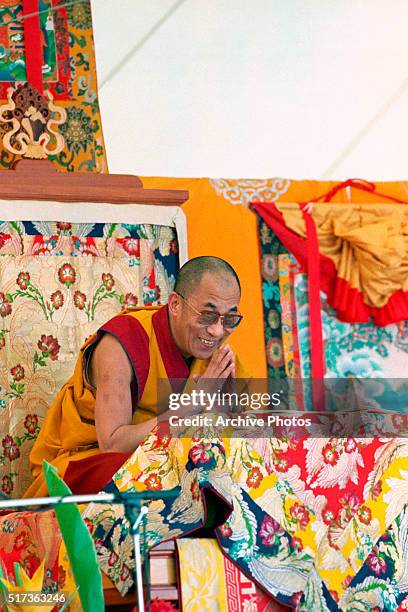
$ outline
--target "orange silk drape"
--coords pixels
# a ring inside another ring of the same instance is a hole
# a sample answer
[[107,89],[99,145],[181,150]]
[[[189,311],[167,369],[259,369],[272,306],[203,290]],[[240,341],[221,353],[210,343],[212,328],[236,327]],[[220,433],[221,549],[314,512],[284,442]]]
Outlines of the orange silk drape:
[[[264,341],[262,299],[262,279],[260,269],[257,225],[256,216],[243,199],[239,202],[239,193],[234,202],[226,193],[221,193],[215,189],[211,180],[203,178],[185,178],[141,177],[145,188],[163,188],[186,189],[190,191],[190,198],[183,207],[187,220],[189,258],[200,255],[214,255],[227,259],[235,268],[242,282],[243,290],[241,306],[246,320],[234,334],[236,346],[245,363],[254,376],[266,377],[266,361]],[[258,187],[258,184],[272,184],[275,178],[262,181],[253,180],[254,191],[251,201],[300,202],[305,202],[315,199],[333,189],[340,182],[330,181],[299,181],[279,179],[279,183],[286,184],[285,189],[281,191],[277,190],[274,197],[265,196],[264,187]],[[401,200],[408,201],[408,181],[406,182],[380,182],[375,185],[377,193],[370,193],[351,186],[336,192],[330,202],[351,203],[384,202],[384,197],[377,194],[385,194]],[[238,192],[243,184],[251,184],[251,181],[229,180],[225,183]]]

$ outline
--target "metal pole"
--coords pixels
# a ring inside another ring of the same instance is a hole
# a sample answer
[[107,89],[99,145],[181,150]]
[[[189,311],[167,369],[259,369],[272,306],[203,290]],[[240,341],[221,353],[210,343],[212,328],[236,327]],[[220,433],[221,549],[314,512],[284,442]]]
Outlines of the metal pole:
[[[131,533],[133,537],[134,549],[135,571],[135,578],[137,594],[138,612],[144,612],[144,597],[142,573],[142,564],[140,542],[140,538],[139,527],[144,517],[148,512],[148,508],[145,506],[141,506],[139,513],[135,521],[131,527]],[[149,562],[147,558],[145,562]]]
[[142,560],[141,562],[140,541],[140,534],[135,532],[133,535],[134,546],[135,568],[135,578],[137,593],[138,612],[144,612],[144,596],[142,574],[141,568]]
[[116,495],[104,493],[102,494],[72,495],[62,496],[20,499],[14,499],[0,500],[0,509],[7,508],[25,508],[29,506],[43,506],[67,503],[88,503],[92,502],[99,503],[114,503],[114,502],[123,504],[126,503],[122,500],[118,502]]

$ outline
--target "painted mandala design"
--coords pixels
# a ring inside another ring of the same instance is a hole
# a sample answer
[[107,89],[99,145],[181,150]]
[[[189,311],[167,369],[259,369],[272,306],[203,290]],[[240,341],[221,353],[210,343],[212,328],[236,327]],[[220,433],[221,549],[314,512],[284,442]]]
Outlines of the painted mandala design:
[[82,108],[72,107],[67,109],[67,122],[60,127],[61,132],[64,137],[67,148],[77,154],[82,150],[86,151],[88,146],[93,142],[94,136],[90,117],[86,114]]

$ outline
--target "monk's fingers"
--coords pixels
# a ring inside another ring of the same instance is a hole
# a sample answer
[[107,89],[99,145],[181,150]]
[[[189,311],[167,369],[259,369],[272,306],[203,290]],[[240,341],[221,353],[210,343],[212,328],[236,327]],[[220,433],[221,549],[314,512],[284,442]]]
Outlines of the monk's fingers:
[[217,371],[222,371],[229,363],[234,361],[234,354],[230,347],[227,346],[224,350],[220,351],[214,360],[210,362],[211,368]]
[[229,362],[226,366],[218,376],[218,378],[226,379],[234,370],[235,369],[235,365],[234,362]]
[[234,368],[235,366],[235,362],[233,353],[231,351],[231,354],[227,354],[223,360],[220,364],[219,369],[219,373],[223,372],[227,368]]
[[216,366],[220,363],[231,350],[230,346],[226,344],[222,345],[219,349],[214,352],[210,360],[210,364],[212,364]]

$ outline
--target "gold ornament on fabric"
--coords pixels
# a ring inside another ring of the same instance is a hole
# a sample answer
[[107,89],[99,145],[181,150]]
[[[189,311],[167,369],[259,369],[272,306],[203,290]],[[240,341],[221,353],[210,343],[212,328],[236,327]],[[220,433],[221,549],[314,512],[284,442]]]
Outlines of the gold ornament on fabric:
[[67,117],[65,109],[57,106],[53,102],[53,96],[47,89],[42,96],[37,89],[28,83],[24,83],[15,88],[9,88],[7,94],[7,103],[0,106],[0,122],[4,124],[2,140],[4,148],[14,154],[33,159],[44,159],[51,155],[56,155],[62,151],[65,145],[65,141],[62,135],[55,128],[64,123]]

